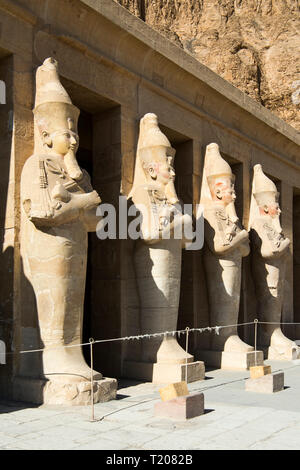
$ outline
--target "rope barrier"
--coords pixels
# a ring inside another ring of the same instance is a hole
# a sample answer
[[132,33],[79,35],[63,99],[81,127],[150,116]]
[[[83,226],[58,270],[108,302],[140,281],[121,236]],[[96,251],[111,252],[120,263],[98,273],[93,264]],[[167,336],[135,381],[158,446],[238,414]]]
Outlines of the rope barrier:
[[[134,340],[138,340],[147,338],[158,337],[169,335],[174,335],[178,334],[179,338],[181,334],[186,334],[187,330],[183,329],[184,330],[178,330],[168,331],[157,333],[152,333],[141,335],[137,335],[122,337],[106,339],[98,340],[94,340],[92,344],[100,343],[120,341]],[[247,323],[243,323],[231,325],[222,325],[213,327],[193,328],[189,328],[189,332],[197,332],[201,333],[207,331],[211,332],[214,331],[218,335],[220,329],[248,325],[254,324],[251,322]],[[72,348],[77,347],[86,346],[90,345],[90,341],[86,343],[82,343],[63,346],[59,346],[52,348],[47,348],[47,352],[48,351],[58,350],[64,348]],[[41,352],[45,351],[45,347],[40,349],[25,350],[13,352],[7,352],[6,355],[26,354],[36,352]]]
[[[93,344],[120,341],[127,341],[145,339],[156,338],[169,335],[175,336],[177,334],[179,338],[181,334],[187,334],[193,332],[203,333],[204,332],[215,332],[215,334],[219,335],[221,329],[237,327],[240,326],[255,325],[256,329],[258,324],[288,325],[300,325],[299,321],[298,323],[290,322],[292,323],[273,322],[262,322],[256,319],[252,322],[248,322],[229,325],[220,325],[212,327],[195,328],[191,328],[187,327],[185,329],[179,330],[168,331],[156,333],[152,333],[140,335],[136,335],[114,338],[97,340],[93,340]],[[53,347],[28,350],[24,350],[12,352],[6,352],[6,356],[10,355],[23,354],[33,353],[46,351],[51,351],[58,350],[64,348],[70,348],[86,346],[90,346],[90,340],[89,342],[83,343],[60,346]]]

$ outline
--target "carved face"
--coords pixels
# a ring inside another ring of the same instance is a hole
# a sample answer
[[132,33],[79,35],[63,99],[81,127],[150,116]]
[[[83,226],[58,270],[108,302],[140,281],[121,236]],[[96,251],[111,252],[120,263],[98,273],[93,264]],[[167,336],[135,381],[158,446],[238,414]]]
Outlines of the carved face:
[[165,186],[175,179],[175,172],[172,163],[173,157],[168,156],[167,147],[159,147],[151,149],[153,161],[146,165],[146,169],[151,178],[160,184]]
[[221,178],[216,178],[212,190],[212,194],[213,200],[220,201],[221,201],[226,205],[230,204],[230,203],[235,201],[236,197],[236,194],[234,189],[234,185],[230,177],[219,177]]
[[61,129],[63,130],[56,131],[50,134],[44,131],[43,134],[44,141],[48,147],[52,149],[54,153],[65,156],[70,150],[76,153],[79,143],[79,138],[78,134],[71,130],[67,129]]
[[281,212],[279,205],[277,202],[272,202],[270,203],[263,205],[265,206],[260,206],[260,214],[264,215],[267,214],[273,218],[275,218],[279,216]]

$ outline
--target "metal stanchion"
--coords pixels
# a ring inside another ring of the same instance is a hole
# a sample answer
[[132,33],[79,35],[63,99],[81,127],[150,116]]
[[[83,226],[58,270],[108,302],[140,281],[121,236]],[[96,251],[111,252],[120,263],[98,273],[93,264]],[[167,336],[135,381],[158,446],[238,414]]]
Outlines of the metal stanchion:
[[188,351],[188,345],[189,333],[189,329],[190,331],[189,327],[186,327],[186,359],[185,376],[185,380],[187,384],[187,369],[188,361],[187,363],[188,357],[187,359]]
[[91,370],[91,374],[90,378],[91,384],[91,420],[92,422],[95,421],[94,414],[94,394],[93,387],[94,383],[93,374],[93,346],[94,342],[95,342],[93,338],[91,338],[89,339],[90,347],[90,352]]
[[255,348],[255,366],[257,366],[257,333],[258,319],[256,319],[254,320],[255,330],[255,336],[254,340]]

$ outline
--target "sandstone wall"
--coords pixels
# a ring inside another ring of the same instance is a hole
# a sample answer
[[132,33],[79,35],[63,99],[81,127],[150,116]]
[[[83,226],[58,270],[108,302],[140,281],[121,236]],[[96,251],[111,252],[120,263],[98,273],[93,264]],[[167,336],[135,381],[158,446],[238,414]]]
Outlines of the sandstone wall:
[[201,62],[296,128],[300,130],[300,22],[300,0],[116,0],[134,14],[196,57]]

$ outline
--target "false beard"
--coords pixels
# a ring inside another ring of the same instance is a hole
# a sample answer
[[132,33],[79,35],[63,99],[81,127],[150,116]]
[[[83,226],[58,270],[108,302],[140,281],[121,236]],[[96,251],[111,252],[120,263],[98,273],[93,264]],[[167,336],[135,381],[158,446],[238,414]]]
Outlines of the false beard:
[[279,215],[277,216],[273,219],[273,225],[274,229],[277,233],[282,234],[282,229],[280,221],[280,217]]
[[174,184],[174,180],[172,180],[166,185],[165,190],[165,195],[169,203],[174,204],[178,203],[179,201],[178,197],[177,196]]
[[83,174],[78,164],[76,158],[75,153],[74,151],[70,149],[67,154],[65,154],[64,158],[64,162],[66,166],[67,171],[70,177],[75,180],[80,180],[83,176]]
[[233,223],[237,223],[239,219],[236,213],[235,205],[233,201],[226,207],[226,212],[230,219]]

